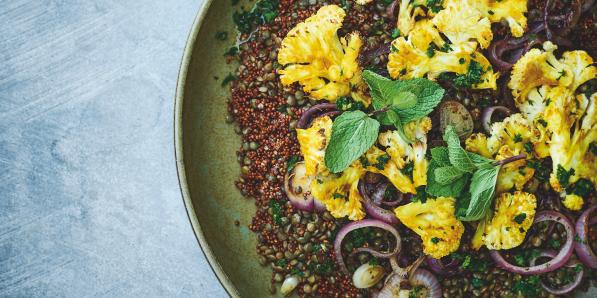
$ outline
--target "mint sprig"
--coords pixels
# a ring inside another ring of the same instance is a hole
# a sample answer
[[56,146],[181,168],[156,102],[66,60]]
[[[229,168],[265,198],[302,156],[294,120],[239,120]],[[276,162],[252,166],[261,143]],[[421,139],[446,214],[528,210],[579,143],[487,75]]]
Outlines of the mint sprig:
[[445,91],[437,84],[426,79],[418,79],[403,81],[394,81],[366,69],[362,75],[369,86],[372,99],[372,112],[368,114],[359,110],[346,111],[333,122],[331,139],[326,149],[324,160],[326,167],[333,173],[342,172],[374,145],[381,125],[393,126],[404,140],[412,142],[403,130],[403,125],[411,121],[418,120],[428,115],[441,101]]
[[457,215],[461,221],[475,221],[483,218],[491,207],[495,191],[498,175],[502,165],[525,158],[524,154],[497,161],[466,151],[461,147],[459,138],[453,127],[448,126],[443,137],[448,146],[433,148],[431,152],[432,159],[428,168],[428,177],[427,192],[435,196],[449,196],[458,198],[458,208]]

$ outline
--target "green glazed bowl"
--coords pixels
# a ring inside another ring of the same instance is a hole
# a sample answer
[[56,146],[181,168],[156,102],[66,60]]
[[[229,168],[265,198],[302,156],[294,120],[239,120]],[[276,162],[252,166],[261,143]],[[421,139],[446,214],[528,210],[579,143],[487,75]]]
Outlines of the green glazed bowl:
[[[258,297],[271,296],[269,291],[271,275],[271,267],[260,267],[256,251],[256,236],[247,228],[255,211],[254,201],[242,197],[234,185],[235,180],[239,177],[240,171],[236,158],[236,151],[240,146],[240,138],[234,132],[232,125],[226,124],[227,100],[230,96],[229,88],[221,86],[222,79],[235,71],[237,65],[227,64],[223,55],[232,44],[234,34],[236,30],[232,21],[232,13],[241,6],[250,7],[254,2],[243,1],[235,7],[231,7],[231,1],[221,0],[205,0],[196,18],[187,43],[179,74],[175,106],[175,149],[179,180],[186,209],[195,234],[208,261],[226,291],[233,297]],[[223,31],[229,32],[227,41],[221,41],[215,38],[216,33]],[[590,292],[579,296],[584,297],[597,297],[597,291],[594,287]],[[234,225],[236,220],[240,222],[239,226]],[[274,296],[281,296],[278,291]]]

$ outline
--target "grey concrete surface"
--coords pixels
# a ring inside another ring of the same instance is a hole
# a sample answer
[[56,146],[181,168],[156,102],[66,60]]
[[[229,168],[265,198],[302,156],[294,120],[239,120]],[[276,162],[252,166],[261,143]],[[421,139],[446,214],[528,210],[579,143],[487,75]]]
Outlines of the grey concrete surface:
[[203,257],[187,219],[178,186],[173,149],[173,100],[178,69],[187,35],[202,0],[0,0],[0,297],[222,297],[226,295]]

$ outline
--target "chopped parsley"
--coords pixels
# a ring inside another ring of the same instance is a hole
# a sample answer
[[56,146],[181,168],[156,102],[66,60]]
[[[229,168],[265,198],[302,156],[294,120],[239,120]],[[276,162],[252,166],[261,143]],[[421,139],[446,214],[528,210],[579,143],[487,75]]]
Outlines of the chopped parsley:
[[360,157],[359,160],[362,166],[366,168],[367,167],[371,165],[368,160],[366,156],[365,157],[364,155]]
[[548,242],[549,246],[554,249],[559,249],[561,245],[561,241],[557,239],[550,239]]
[[543,119],[541,118],[537,120],[538,123],[545,127],[547,126],[547,122]]
[[518,133],[513,137],[513,141],[516,143],[522,142],[522,138],[521,134]]
[[525,266],[529,264],[530,260],[534,259],[540,256],[541,252],[539,250],[535,249],[524,249],[526,250],[522,250],[515,255],[514,256],[514,261],[516,265],[521,266]]
[[287,172],[289,172],[293,170],[299,160],[299,156],[294,155],[290,157],[287,162]]
[[342,194],[338,193],[333,193],[333,195],[332,195],[334,199],[346,199],[346,196]]
[[374,165],[377,169],[382,170],[384,169],[386,164],[389,162],[390,158],[390,157],[387,153],[377,157],[377,163]]
[[344,97],[340,97],[336,102],[336,105],[339,109],[343,111],[347,111],[364,110],[365,108],[363,103],[358,101],[353,100],[351,97],[342,96]]
[[581,178],[573,185],[567,188],[566,189],[567,192],[573,194],[583,197],[585,197],[589,195],[595,191],[595,187],[591,181],[587,179],[583,178]]
[[513,292],[523,295],[525,297],[534,297],[538,296],[541,291],[540,278],[538,275],[527,277],[515,282],[513,286]]
[[430,58],[432,58],[435,54],[435,44],[432,43],[431,46],[430,44],[426,51],[426,55]]
[[589,147],[589,151],[595,156],[597,156],[597,142],[593,142],[591,143],[590,143]]
[[521,213],[519,214],[514,217],[514,221],[519,224],[522,224],[524,220],[525,220],[527,216],[526,213]]
[[405,165],[400,171],[404,174],[410,177],[412,177],[414,168],[414,163],[415,162],[411,161]]
[[427,198],[426,185],[423,185],[416,188],[416,194],[412,196],[411,201],[416,202],[420,202],[425,203]]
[[486,283],[486,281],[482,279],[478,278],[473,278],[471,281],[471,285],[475,288],[479,288],[483,287]]
[[281,203],[277,201],[272,199],[268,204],[272,211],[272,218],[276,224],[282,224],[281,217],[282,219],[282,207]]
[[484,72],[482,67],[477,61],[471,60],[466,74],[461,74],[456,76],[453,80],[454,85],[459,88],[470,88],[474,85],[481,83],[481,77]]
[[369,265],[375,266],[380,265],[380,262],[378,258],[374,257],[372,257],[368,262]]
[[441,240],[441,239],[437,237],[433,237],[431,240],[432,243],[436,244],[440,242]]
[[530,154],[532,153],[534,148],[532,144],[533,143],[528,142],[523,145],[523,146],[526,152]]
[[281,267],[285,267],[287,264],[287,260],[285,259],[279,259],[281,260],[277,260],[275,263],[276,266]]
[[236,80],[238,78],[234,75],[229,73],[223,80],[221,86],[222,84],[222,88],[223,87],[227,85],[231,82]]
[[278,15],[278,0],[261,0],[255,4],[255,6],[249,11],[234,12],[233,16],[233,20],[236,25],[238,29],[241,33],[249,33],[256,27],[263,24],[271,23]]
[[569,181],[571,177],[575,175],[575,170],[571,169],[568,171],[560,165],[558,165],[557,168],[556,172],[556,176],[561,186],[561,187],[566,188],[568,187],[570,182]]
[[466,59],[464,58],[460,58],[459,60],[459,64],[465,64],[466,63]]
[[426,6],[434,13],[437,13],[444,8],[443,5],[443,0],[427,0]]
[[398,38],[401,34],[400,30],[397,28],[393,29],[393,30],[391,34],[391,37],[394,39]]
[[544,182],[549,181],[550,173],[551,173],[551,169],[542,163],[541,161],[533,159],[534,160],[529,160],[527,161],[527,165],[535,170],[535,174],[534,177],[538,179],[540,182]]

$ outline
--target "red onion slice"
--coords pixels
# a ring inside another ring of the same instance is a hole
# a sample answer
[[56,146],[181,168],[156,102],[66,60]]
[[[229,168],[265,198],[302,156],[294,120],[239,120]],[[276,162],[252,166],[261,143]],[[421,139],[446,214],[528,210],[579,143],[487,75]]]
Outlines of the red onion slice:
[[384,222],[390,224],[398,224],[399,221],[393,212],[389,210],[384,209],[375,204],[371,199],[368,194],[365,188],[365,183],[361,180],[358,185],[359,191],[362,197],[362,202],[366,213],[370,216],[376,219]]
[[597,204],[594,204],[584,211],[579,218],[576,223],[576,234],[578,241],[575,242],[575,250],[578,257],[585,265],[593,269],[597,269],[597,257],[595,253],[592,249],[588,241],[589,231],[589,227],[591,222],[590,217],[591,213],[597,209]]
[[562,246],[559,252],[552,260],[540,265],[526,267],[522,267],[511,264],[503,258],[499,251],[495,250],[490,250],[490,255],[495,262],[497,266],[511,272],[523,275],[531,275],[545,273],[559,269],[567,263],[573,253],[574,235],[574,228],[571,222],[567,217],[560,213],[555,211],[543,211],[536,214],[534,224],[545,221],[555,221],[563,225],[566,231],[566,241]]
[[[284,189],[289,200],[292,205],[296,208],[300,210],[311,212],[314,210],[314,199],[308,190],[309,190],[309,186],[312,179],[311,177],[306,177],[306,168],[303,162],[298,162],[292,170],[286,173],[284,183]],[[297,186],[300,187],[301,191],[296,193]],[[293,185],[296,183],[301,185]]]
[[460,270],[460,266],[459,268],[460,262],[455,259],[450,260],[450,262],[446,264],[440,259],[436,259],[428,256],[426,259],[426,262],[429,268],[436,274],[444,276],[451,276],[457,274]]
[[[401,239],[399,233],[393,226],[381,221],[373,219],[365,219],[363,220],[351,222],[341,228],[336,236],[334,243],[334,248],[337,262],[344,273],[348,275],[350,274],[344,262],[342,255],[342,243],[347,234],[355,230],[367,227],[373,227],[382,229],[391,233],[396,238],[396,245],[393,251],[385,253],[375,251],[375,256],[379,258],[388,258],[397,254],[401,248]],[[372,249],[365,250],[361,247],[361,251],[366,251],[372,253]]]
[[485,109],[482,114],[482,123],[484,128],[486,132],[490,133],[491,131],[492,117],[495,111],[500,112],[508,116],[512,114],[512,111],[508,108],[504,106],[492,106]]
[[332,112],[337,111],[337,106],[332,103],[322,103],[313,106],[303,112],[297,123],[297,129],[305,129],[309,127],[314,118],[316,118],[324,114]]
[[[581,283],[584,273],[584,269],[582,269],[576,273],[575,278],[572,282],[560,288],[554,288],[547,285],[542,281],[541,282],[542,287],[548,292],[555,295],[562,295],[568,293],[572,291]],[[553,259],[557,255],[555,251],[547,250],[542,252],[539,256],[535,258],[530,261],[530,265],[534,267],[536,260],[540,257],[548,257]],[[570,260],[565,266],[571,268],[578,266],[579,262],[575,260]]]
[[418,268],[412,275],[409,279],[411,284],[417,286],[423,286],[428,289],[428,293],[427,297],[432,298],[438,298],[442,297],[442,289],[440,284],[436,277],[430,272],[424,269]]

